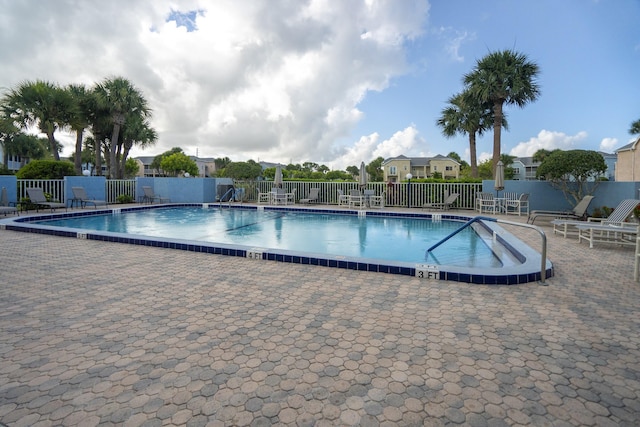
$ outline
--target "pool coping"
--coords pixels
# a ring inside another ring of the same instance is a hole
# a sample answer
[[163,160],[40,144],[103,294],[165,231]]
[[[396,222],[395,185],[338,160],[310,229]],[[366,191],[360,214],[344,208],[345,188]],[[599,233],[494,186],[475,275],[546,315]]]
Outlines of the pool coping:
[[[425,264],[304,252],[270,248],[263,248],[243,245],[173,239],[112,232],[87,230],[37,224],[32,224],[33,221],[95,215],[109,213],[116,215],[120,213],[169,207],[190,207],[284,211],[301,211],[329,214],[396,217],[453,220],[467,222],[475,216],[449,213],[445,211],[441,213],[421,213],[323,208],[292,206],[230,205],[222,203],[169,203],[149,205],[88,210],[60,213],[52,213],[13,217],[0,220],[0,230],[8,230],[129,244],[207,253],[218,255],[242,257],[256,261],[263,260],[374,272],[419,277],[429,280],[445,280],[476,284],[499,285],[510,285],[541,281],[541,255],[493,221],[476,221],[476,226],[482,227],[494,238],[510,251],[522,263],[514,266],[482,269],[480,274],[476,268],[448,265]],[[545,278],[553,277],[553,264],[546,260]]]

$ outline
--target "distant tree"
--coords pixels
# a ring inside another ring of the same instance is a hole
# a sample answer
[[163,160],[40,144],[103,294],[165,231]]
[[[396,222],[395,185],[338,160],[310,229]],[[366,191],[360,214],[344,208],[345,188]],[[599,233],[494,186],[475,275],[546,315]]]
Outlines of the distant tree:
[[317,167],[317,171],[320,172],[324,174],[328,173],[331,169],[328,166],[324,165],[320,165]]
[[76,140],[74,156],[74,166],[78,175],[82,174],[82,152],[84,131],[89,126],[89,122],[92,111],[92,107],[94,100],[90,97],[94,94],[86,88],[83,84],[70,84],[66,88],[77,107],[73,110],[73,115],[70,121],[70,126],[72,130],[76,132]]
[[[460,169],[463,170],[470,167],[469,163],[462,159],[458,153],[454,152],[451,152],[446,156],[460,163]],[[476,170],[477,172],[477,168],[476,166]]]
[[383,181],[384,177],[382,166],[384,159],[383,157],[378,157],[367,165],[365,168],[369,176],[370,181],[375,182],[379,182]]
[[154,157],[154,159],[150,165],[151,168],[159,172],[162,169],[161,166],[162,161],[164,158],[176,153],[183,153],[183,149],[179,147],[175,147],[171,149]]
[[182,173],[188,173],[192,176],[198,176],[199,171],[196,163],[184,153],[179,152],[163,157],[160,167],[161,165],[162,170],[174,176],[176,176]]
[[632,135],[639,135],[640,133],[640,119],[636,120],[637,121],[632,122],[630,127],[629,132]]
[[359,167],[354,165],[353,165],[346,167],[346,171],[353,177],[355,177],[359,176]]
[[225,158],[216,158],[214,161],[215,166],[216,170],[224,169],[231,161],[228,157],[223,157]]
[[512,166],[511,165],[513,164],[516,157],[506,154],[503,153],[500,158],[500,159],[503,163],[504,169],[504,179],[509,180],[513,179],[513,178],[515,174]]
[[483,105],[486,101],[492,104],[494,117],[493,126],[494,137],[493,142],[493,153],[492,160],[494,169],[500,158],[501,150],[501,130],[503,126],[503,108],[504,104],[522,107],[538,98],[540,94],[540,88],[537,82],[540,66],[528,60],[526,55],[510,50],[504,50],[490,53],[478,61],[473,70],[464,76],[463,80],[470,95]]
[[252,160],[250,160],[246,162],[232,162],[227,165],[223,172],[223,176],[228,177],[239,180],[251,180],[255,179],[262,174],[262,168],[259,164]]
[[[542,163],[546,157],[550,155],[553,151],[548,150],[544,149],[540,149],[536,151],[532,157],[532,161]],[[558,150],[553,150],[556,151]]]
[[325,175],[325,179],[330,180],[352,180],[353,178],[351,174],[347,172],[339,170],[334,170],[327,172]]
[[493,178],[494,177],[494,173],[493,162],[490,158],[478,164],[478,178],[485,180],[489,180]]
[[125,166],[125,170],[124,172],[125,178],[132,178],[136,176],[138,174],[139,170],[139,166],[138,162],[134,159],[129,157],[126,161]]
[[600,153],[590,150],[569,150],[567,151],[557,150],[548,155],[537,169],[537,177],[542,178],[549,182],[552,186],[561,190],[567,200],[574,204],[580,201],[586,194],[593,194],[599,183],[598,178],[606,171],[607,167],[604,158]]

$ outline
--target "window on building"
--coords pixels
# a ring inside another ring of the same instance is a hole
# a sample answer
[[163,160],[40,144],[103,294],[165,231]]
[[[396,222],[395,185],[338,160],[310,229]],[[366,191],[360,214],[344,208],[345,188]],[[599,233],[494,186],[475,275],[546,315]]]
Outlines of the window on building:
[[514,167],[513,169],[512,167],[514,175],[519,175],[520,173],[520,171],[518,167]]
[[453,169],[453,167],[451,166],[446,166],[445,169],[447,171],[452,171]]
[[389,174],[394,175],[398,174],[397,173],[397,167],[395,166],[389,166]]

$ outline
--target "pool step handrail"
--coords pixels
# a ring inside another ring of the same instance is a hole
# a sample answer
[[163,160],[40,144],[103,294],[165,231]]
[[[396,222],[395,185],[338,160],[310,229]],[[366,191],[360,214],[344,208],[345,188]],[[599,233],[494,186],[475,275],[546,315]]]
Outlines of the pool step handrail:
[[235,187],[231,187],[226,191],[220,199],[220,203],[224,203],[222,202],[226,199],[224,198],[229,195],[229,206],[234,195],[235,197]]
[[427,249],[427,253],[430,252],[442,244],[461,231],[469,226],[473,223],[481,220],[485,220],[494,222],[498,221],[494,218],[478,216],[473,218],[465,223],[459,228],[451,233],[429,248]]

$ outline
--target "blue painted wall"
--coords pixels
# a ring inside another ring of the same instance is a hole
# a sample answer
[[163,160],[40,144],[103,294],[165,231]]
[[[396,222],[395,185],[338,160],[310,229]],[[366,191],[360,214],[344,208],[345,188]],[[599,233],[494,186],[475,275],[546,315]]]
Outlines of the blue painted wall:
[[[567,200],[562,192],[554,188],[547,181],[532,181],[506,180],[504,190],[499,192],[500,195],[506,192],[529,193],[530,210],[569,210],[573,208],[577,202],[571,200]],[[594,196],[589,208],[589,213],[593,212],[594,208],[606,206],[609,207],[615,207],[624,199],[640,199],[640,182],[624,182],[602,181],[597,184]],[[483,180],[483,191],[496,194],[493,180]]]
[[102,176],[64,176],[65,186],[64,188],[65,192],[65,198],[64,202],[70,204],[68,201],[73,198],[72,187],[84,187],[88,197],[97,200],[107,200],[106,195],[106,177]]
[[17,178],[13,175],[0,175],[0,188],[5,187],[7,191],[7,198],[10,203],[18,202],[17,197]]
[[211,203],[216,201],[217,187],[220,184],[234,184],[230,178],[166,178],[140,177],[136,179],[136,194],[139,196],[144,194],[142,186],[151,186],[154,190],[155,194],[164,198],[169,198],[171,202],[182,203]]

